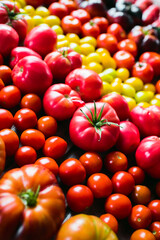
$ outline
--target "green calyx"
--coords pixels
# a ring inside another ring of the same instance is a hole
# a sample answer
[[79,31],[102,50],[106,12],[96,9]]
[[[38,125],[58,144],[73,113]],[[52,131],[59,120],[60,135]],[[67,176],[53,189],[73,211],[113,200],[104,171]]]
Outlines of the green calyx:
[[40,188],[40,186],[38,186],[36,192],[35,192],[31,189],[29,189],[20,193],[19,196],[21,200],[22,200],[25,205],[26,206],[31,207],[35,207],[37,203],[37,199],[39,194]]
[[[14,1],[14,6],[12,10],[10,10],[6,4],[0,2],[0,6],[1,4],[4,8],[5,6],[6,11],[7,9],[8,16],[10,20],[14,20],[21,19],[23,15],[27,15],[26,14],[18,12],[16,12],[15,7],[15,3]],[[10,25],[10,21],[9,23],[6,24]]]

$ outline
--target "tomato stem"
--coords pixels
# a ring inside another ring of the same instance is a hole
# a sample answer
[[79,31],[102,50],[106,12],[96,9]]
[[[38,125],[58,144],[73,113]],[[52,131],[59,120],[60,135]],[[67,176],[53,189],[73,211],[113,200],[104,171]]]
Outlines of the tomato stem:
[[40,189],[40,185],[39,184],[35,193],[32,189],[27,189],[27,190],[20,193],[19,196],[25,205],[31,207],[35,207],[37,203],[37,198],[39,194]]

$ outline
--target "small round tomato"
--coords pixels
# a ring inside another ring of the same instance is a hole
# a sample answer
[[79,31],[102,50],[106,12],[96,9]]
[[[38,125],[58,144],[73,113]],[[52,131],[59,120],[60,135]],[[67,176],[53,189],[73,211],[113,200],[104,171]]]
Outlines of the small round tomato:
[[38,159],[37,159],[35,163],[35,164],[44,166],[44,167],[48,169],[56,176],[58,175],[58,168],[59,168],[57,163],[53,158],[47,157],[42,157]]
[[145,173],[143,169],[137,166],[132,166],[134,167],[130,167],[128,170],[128,171],[133,177],[135,181],[135,184],[142,184],[145,178]]
[[80,21],[82,25],[90,20],[91,18],[90,14],[84,9],[77,9],[73,11],[72,11],[70,15],[76,18]]
[[30,109],[26,108],[23,108],[19,110],[15,113],[14,118],[14,124],[17,129],[17,130],[22,131],[23,131],[29,128],[34,128],[36,126],[37,122],[37,117],[35,113],[35,112]]
[[[139,91],[143,89],[143,82],[140,78],[136,77],[131,77],[127,79],[124,81],[124,83],[132,86],[135,90],[135,91]],[[135,96],[135,93],[134,94]]]
[[117,73],[117,77],[121,79],[123,81],[124,81],[129,78],[130,74],[129,70],[126,68],[118,68],[116,72]]
[[133,202],[134,200],[134,203],[138,204],[142,204],[144,205],[148,204],[151,199],[151,193],[150,189],[146,186],[140,185],[135,185],[133,190],[131,194],[131,198]]
[[[125,195],[129,195],[132,191],[134,187],[135,183],[134,179],[130,173],[123,171],[119,171],[117,172],[113,175],[111,180],[113,185],[113,191],[117,193],[120,193]],[[126,184],[127,182],[127,186]]]
[[135,42],[133,40],[129,39],[125,39],[121,41],[120,41],[117,46],[119,50],[124,50],[129,52],[130,53],[135,57],[137,56],[137,50],[138,52],[137,47],[137,46]]
[[5,87],[5,85],[2,79],[0,77],[0,90]]
[[42,105],[40,97],[36,94],[30,93],[31,94],[27,94],[23,96],[20,103],[22,109],[23,108],[28,108],[32,110],[36,113],[38,113],[41,109]]
[[16,152],[19,146],[19,138],[17,134],[13,130],[9,129],[4,129],[0,131],[0,135],[3,140],[5,144],[5,149],[7,157],[8,156],[13,156]]
[[100,33],[100,30],[98,25],[91,20],[92,21],[86,22],[86,23],[82,25],[82,34],[84,37],[87,36],[91,36],[95,38],[97,38]]
[[156,240],[156,239],[153,234],[149,231],[145,229],[140,229],[135,231],[134,231],[131,236],[130,240]]
[[112,188],[112,183],[109,177],[106,175],[102,173],[96,173],[94,174],[93,174],[88,178],[87,185],[91,190],[95,198],[104,198],[109,196],[112,192],[113,186]]
[[15,107],[19,104],[21,97],[21,93],[19,89],[15,86],[14,85],[10,85],[5,87],[0,90],[0,105],[5,108],[10,109]]
[[160,78],[156,83],[155,85],[156,89],[156,93],[160,93]]
[[68,14],[68,10],[66,6],[64,4],[56,2],[53,2],[48,8],[48,9],[50,13],[50,15],[54,15],[60,18],[61,19],[67,15]]
[[98,25],[100,30],[100,33],[106,33],[107,28],[109,24],[108,20],[104,17],[95,17],[91,20]]
[[160,200],[158,199],[154,199],[156,200],[152,200],[148,205],[149,210],[150,209],[152,213],[152,217],[153,221],[160,221]]
[[116,233],[118,232],[118,222],[116,218],[111,214],[107,213],[108,214],[104,214],[100,216],[100,219],[104,222]]
[[93,199],[94,199],[92,191],[86,186],[84,185],[74,185],[76,186],[72,186],[68,191],[66,195],[68,205],[72,211],[77,212],[81,212],[85,210],[90,207],[93,203]]
[[50,137],[54,135],[55,135],[55,134],[57,130],[57,121],[55,120],[56,119],[50,116],[42,116],[42,117],[38,119],[37,124],[38,131],[39,129],[45,136],[46,137]]
[[43,152],[45,156],[50,157],[54,159],[56,159],[62,157],[65,153],[67,149],[67,143],[63,138],[56,136],[52,136],[54,137],[49,137],[45,142],[44,146],[43,147]]
[[30,146],[34,148],[36,150],[38,150],[42,148],[45,142],[45,137],[43,133],[38,130],[34,129],[25,129],[27,130],[23,131],[20,137],[20,141],[22,144],[23,145]]
[[152,82],[154,75],[154,71],[152,67],[149,63],[145,62],[136,62],[132,69],[132,76],[140,78],[144,83],[148,83]]
[[66,16],[62,19],[61,24],[62,28],[65,34],[66,33],[74,33],[78,35],[80,34],[82,29],[81,30],[82,25],[81,27],[81,22],[76,18],[70,15],[69,15],[67,16]]
[[23,146],[19,148],[15,154],[15,160],[16,164],[20,167],[28,164],[32,164],[35,163],[35,162],[37,158],[37,154],[34,148],[33,148],[29,146]]
[[134,229],[138,229],[147,228],[150,224],[152,220],[152,217],[151,210],[147,207],[143,205],[135,205],[132,209],[128,219],[130,226]]
[[9,67],[5,65],[1,65],[0,68],[0,77],[3,81],[5,85],[8,84],[10,84],[11,80],[12,80],[11,75],[12,71],[10,67],[9,69]]
[[106,212],[111,214],[118,219],[123,219],[129,216],[130,212],[131,212],[132,206],[130,199],[125,195],[118,193],[114,193],[116,194],[112,194],[106,199],[105,204],[105,210]]
[[113,57],[116,62],[118,68],[122,68],[123,67],[129,69],[127,70],[131,70],[134,64],[135,64],[135,60],[132,54],[126,51],[122,50],[118,51],[113,55]]
[[111,23],[107,29],[107,33],[113,34],[116,38],[118,42],[128,37],[127,36],[127,35],[125,31],[120,24],[116,23],[112,23],[112,25]]
[[154,221],[156,222],[152,222],[152,223],[149,228],[149,229],[155,237],[157,239],[155,240],[160,240],[160,221]]
[[116,37],[113,35],[109,33],[103,33],[99,35],[97,39],[97,47],[100,48],[105,48],[112,54],[116,52],[117,50],[117,42],[118,44]]
[[117,151],[113,151],[109,153],[105,156],[104,163],[104,165],[106,169],[113,173],[120,171],[125,171],[127,169],[128,165],[128,160],[126,156],[126,155],[121,152]]
[[7,128],[11,128],[13,124],[13,116],[11,112],[5,109],[0,108],[0,130]]
[[80,156],[79,160],[84,167],[86,171],[87,174],[89,175],[100,172],[102,168],[102,160],[101,156],[97,153],[93,152],[88,152],[84,153],[84,154]]
[[[59,4],[60,3],[64,4],[67,8],[69,14],[73,11],[77,9],[76,2],[71,0],[59,0]],[[56,0],[51,0],[52,2]]]

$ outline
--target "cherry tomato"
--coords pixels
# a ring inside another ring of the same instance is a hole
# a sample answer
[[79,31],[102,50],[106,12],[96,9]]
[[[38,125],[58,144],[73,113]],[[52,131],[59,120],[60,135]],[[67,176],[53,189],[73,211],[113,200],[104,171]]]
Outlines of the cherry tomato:
[[153,234],[149,231],[145,229],[141,229],[134,231],[132,235],[131,236],[130,240],[156,240],[156,239]]
[[0,135],[2,138],[5,144],[6,155],[9,156],[13,156],[16,152],[19,146],[19,138],[17,134],[13,130],[9,129],[4,129],[0,131]]
[[102,160],[101,156],[97,153],[93,152],[88,152],[84,153],[84,154],[80,156],[79,160],[84,167],[86,171],[87,174],[89,175],[100,172],[102,168]]
[[78,35],[81,33],[81,22],[76,18],[70,15],[69,15],[67,16],[66,16],[62,19],[61,24],[61,25],[63,29],[64,33],[74,33]]
[[40,97],[38,95],[31,93],[29,94],[27,94],[23,96],[20,103],[22,109],[23,108],[28,108],[32,110],[36,113],[38,113],[41,109],[42,105]]
[[97,38],[100,33],[100,30],[98,25],[91,20],[92,21],[86,22],[86,23],[82,25],[82,34],[84,37],[87,36],[91,36],[95,38]]
[[135,183],[133,176],[129,173],[124,171],[120,171],[116,172],[113,176],[111,180],[113,185],[113,191],[117,193],[120,193],[125,195],[129,195],[132,191],[134,187]]
[[113,151],[109,153],[105,156],[104,163],[104,165],[106,169],[113,173],[120,171],[125,171],[127,169],[128,165],[128,160],[126,156],[126,155],[121,152],[117,151]]
[[52,136],[54,137],[49,137],[45,142],[44,146],[43,147],[43,152],[45,156],[50,157],[54,159],[56,159],[62,157],[65,153],[67,149],[67,143],[63,138],[56,136]]
[[152,217],[151,210],[147,207],[143,205],[135,205],[132,209],[128,219],[130,226],[134,229],[140,229],[147,228],[150,224],[152,220]]
[[148,208],[150,209],[152,213],[152,217],[153,221],[160,221],[160,200],[159,199],[155,199],[153,200],[148,204]]
[[[60,3],[64,4],[67,8],[69,15],[72,11],[76,10],[77,6],[76,8],[76,3],[74,1],[68,0],[59,0],[59,4]],[[52,2],[55,0],[51,0]]]
[[95,198],[104,198],[109,196],[112,192],[113,186],[112,188],[112,183],[109,177],[106,175],[102,173],[96,173],[94,174],[93,174],[88,178],[87,185],[91,190]]
[[149,228],[149,229],[155,237],[157,239],[155,240],[160,240],[160,222],[158,221],[154,221],[156,222],[152,222],[152,223]]
[[7,84],[11,84],[10,83],[12,79],[11,77],[11,73],[12,71],[10,67],[9,69],[9,67],[5,65],[1,65],[0,68],[0,77],[3,81],[5,85]]
[[142,184],[145,178],[145,175],[144,170],[137,166],[132,166],[134,167],[130,167],[128,170],[128,171],[133,177],[135,181],[135,184]]
[[106,199],[105,204],[105,210],[106,212],[111,214],[117,219],[123,219],[129,216],[130,212],[131,212],[132,206],[130,199],[125,195],[118,193],[114,193],[116,194],[112,194]]
[[125,39],[121,41],[120,41],[117,46],[119,50],[123,50],[127,51],[133,55],[135,57],[137,56],[137,52],[138,52],[136,43],[132,40],[130,39]]
[[41,165],[47,168],[48,169],[56,176],[58,175],[58,168],[59,168],[57,163],[53,158],[47,157],[42,157],[38,159],[37,159],[35,163],[36,164]]
[[116,38],[113,34],[107,33],[104,33],[100,34],[97,38],[97,47],[100,48],[105,48],[112,54],[116,52],[117,50],[117,43],[118,43]]
[[84,9],[77,9],[73,11],[72,11],[70,15],[76,18],[80,21],[82,25],[90,20],[91,18],[90,14]]
[[50,11],[50,15],[54,15],[60,18],[61,19],[67,15],[68,14],[68,10],[66,6],[64,4],[56,2],[54,2],[51,4],[50,5],[48,9]]
[[86,177],[86,173],[85,169],[79,160],[78,160],[74,158],[70,158],[62,162],[59,168],[59,176],[62,182],[68,186],[70,186],[83,183]]
[[11,128],[13,124],[13,116],[11,112],[5,109],[0,108],[0,130],[7,128]]
[[129,69],[127,70],[131,70],[134,64],[135,64],[135,60],[132,54],[126,51],[122,50],[118,51],[113,55],[113,57],[116,62],[118,68],[124,68],[122,67]]
[[100,219],[104,222],[116,233],[118,232],[118,222],[116,218],[111,214],[107,213],[108,214],[104,214],[100,216]]
[[116,38],[118,42],[128,37],[127,36],[127,35],[125,31],[120,24],[116,23],[112,23],[107,29],[107,33],[113,34]]
[[81,212],[85,210],[91,206],[93,202],[93,198],[94,199],[92,191],[86,186],[84,185],[74,185],[76,186],[72,186],[68,191],[66,195],[68,205],[72,211],[77,212]]
[[156,93],[160,93],[160,80],[158,80],[155,85],[156,89]]
[[0,90],[0,105],[5,108],[10,109],[15,107],[19,104],[21,97],[21,93],[19,89],[15,86],[14,85],[10,85],[5,87]]
[[104,17],[95,17],[91,20],[98,25],[100,30],[100,33],[106,33],[107,28],[109,24],[108,20]]
[[131,194],[131,198],[133,202],[134,200],[134,203],[138,204],[142,204],[144,205],[148,204],[151,199],[151,193],[150,189],[146,186],[140,185],[135,185],[133,190]]
[[55,135],[55,134],[57,130],[57,121],[55,120],[56,119],[50,116],[42,116],[42,117],[38,119],[37,124],[38,131],[39,129],[45,136],[46,137],[50,137],[54,135]]
[[21,167],[22,166],[29,164],[31,164],[35,163],[35,162],[37,158],[37,154],[34,148],[33,148],[29,146],[23,146],[19,148],[15,154],[15,161],[17,165]]
[[145,62],[136,62],[132,69],[132,76],[140,78],[144,83],[147,83],[152,82],[154,75],[154,71],[152,67],[149,63]]
[[2,79],[0,77],[0,90],[5,87],[5,85]]
[[43,133],[38,130],[34,129],[25,129],[27,130],[23,131],[20,137],[20,141],[22,144],[23,145],[30,146],[34,148],[36,150],[38,150],[42,148],[45,142],[45,137]]
[[17,130],[22,131],[23,131],[29,128],[34,128],[36,126],[37,122],[37,117],[35,113],[35,112],[30,109],[26,108],[23,108],[19,110],[15,113],[14,118],[14,124],[17,129]]

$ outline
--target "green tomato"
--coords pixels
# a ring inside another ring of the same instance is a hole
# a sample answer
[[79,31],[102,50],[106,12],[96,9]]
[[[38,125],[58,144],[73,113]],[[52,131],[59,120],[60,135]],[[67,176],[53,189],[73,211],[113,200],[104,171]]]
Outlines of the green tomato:
[[99,75],[103,82],[104,81],[110,83],[113,81],[113,76],[110,75],[106,73],[106,70],[104,70],[104,71],[99,74]]
[[151,91],[138,91],[135,95],[135,99],[137,103],[142,102],[150,102],[154,96],[154,93]]

